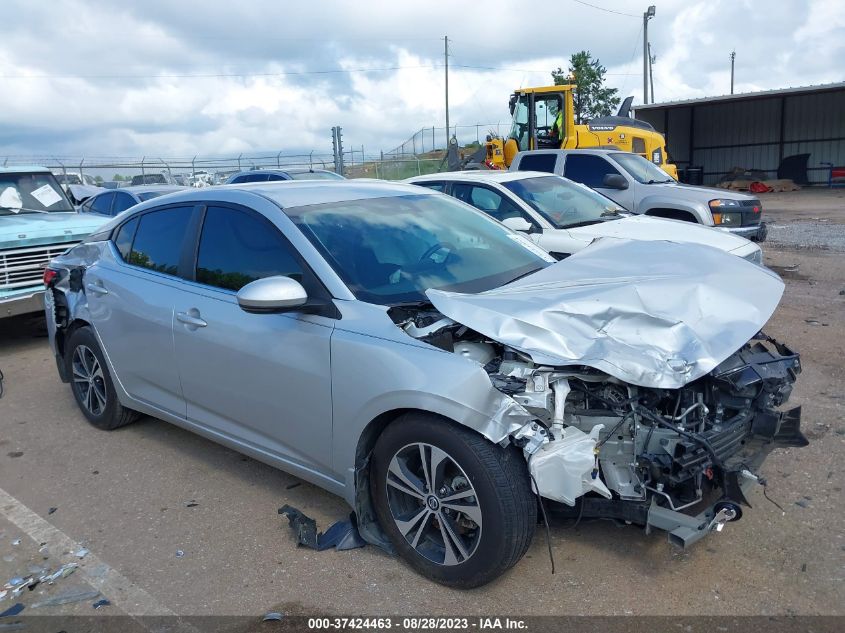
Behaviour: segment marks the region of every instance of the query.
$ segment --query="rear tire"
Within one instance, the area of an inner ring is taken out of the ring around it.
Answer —
[[[430,414],[410,413],[400,417],[385,429],[374,448],[370,482],[373,501],[380,524],[398,553],[421,575],[448,586],[465,589],[481,586],[495,579],[519,561],[530,544],[537,521],[537,501],[531,489],[526,462],[516,447],[501,448],[476,433]]]
[[[138,417],[137,413],[122,406],[119,401],[102,352],[92,329],[88,325],[73,331],[65,349],[66,370],[74,397],[81,411],[92,425],[102,430],[112,430],[127,425]]]

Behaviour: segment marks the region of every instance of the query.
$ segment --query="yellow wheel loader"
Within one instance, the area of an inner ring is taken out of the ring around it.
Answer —
[[[512,118],[511,131],[506,139],[488,135],[483,155],[478,155],[476,164],[479,168],[498,169],[507,169],[517,152],[538,149],[567,149],[590,148],[618,149],[639,154],[656,164],[677,180],[677,167],[668,161],[664,137],[649,124],[627,116],[632,97],[625,99],[617,115],[597,118],[586,124],[576,125],[574,114],[572,85],[556,85],[554,86],[519,89],[511,95],[509,105]]]

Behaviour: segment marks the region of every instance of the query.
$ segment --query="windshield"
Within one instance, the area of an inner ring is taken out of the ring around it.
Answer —
[[[586,225],[619,218],[624,209],[608,198],[586,187],[557,176],[542,176],[501,183],[539,213],[557,229]]]
[[[626,153],[612,153],[613,159],[636,180],[640,183],[647,184],[670,182],[674,182],[673,178],[660,168],[648,160],[636,154]]]
[[[47,212],[72,212],[74,209],[52,173],[37,173],[9,174],[0,174],[0,215]]]
[[[315,171],[313,172],[310,171],[306,172],[287,172],[291,179],[296,180],[344,180],[343,177],[333,172],[325,171]]]
[[[524,237],[510,231],[497,222],[449,197],[422,194],[322,204],[284,210],[319,251],[359,300],[383,305],[427,301],[424,292],[431,288],[475,293],[495,288],[547,266],[555,261]]]

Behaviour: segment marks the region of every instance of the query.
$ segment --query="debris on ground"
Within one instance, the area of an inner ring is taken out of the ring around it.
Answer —
[[[287,516],[289,523],[295,534],[299,544],[319,551],[323,551],[333,547],[339,551],[363,547],[367,544],[361,537],[358,531],[354,513],[350,514],[347,520],[335,522],[325,532],[317,533],[316,521],[303,513],[298,509],[286,504],[279,509],[278,513]]]
[[[189,508],[196,507],[200,504],[199,503],[192,499],[193,500],[187,501],[184,503],[184,507]]]
[[[179,558],[183,558],[185,554],[183,550],[177,550],[175,554],[176,557]]]
[[[99,609],[106,606],[110,606],[111,602],[107,599],[103,598],[92,604],[93,609]]]
[[[84,547],[79,548],[74,554],[77,558],[81,559],[85,557],[90,551],[86,548]]]
[[[48,515],[51,515],[56,512],[58,508],[56,507],[50,507],[48,510]]]
[[[278,612],[268,612],[263,616],[262,621],[280,621],[283,619],[283,615]]]
[[[0,613],[0,618],[9,617],[17,615],[23,611],[25,607],[22,603],[18,603]]]
[[[19,538],[15,538],[11,543],[13,546],[17,546],[21,544],[21,539]]]
[[[83,601],[98,597],[101,593],[97,590],[84,590],[75,589],[51,597],[31,605],[33,609],[51,606],[56,606]]]

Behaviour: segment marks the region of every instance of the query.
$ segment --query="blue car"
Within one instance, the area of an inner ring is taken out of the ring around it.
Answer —
[[[334,172],[322,169],[300,168],[290,168],[288,169],[258,169],[238,172],[230,176],[227,180],[225,184],[240,184],[254,182],[260,182],[294,180],[345,180],[344,177]]]
[[[48,262],[79,242],[102,225],[108,217],[78,214],[53,174],[46,168],[35,166],[0,167],[0,318],[43,311],[43,273]]]

